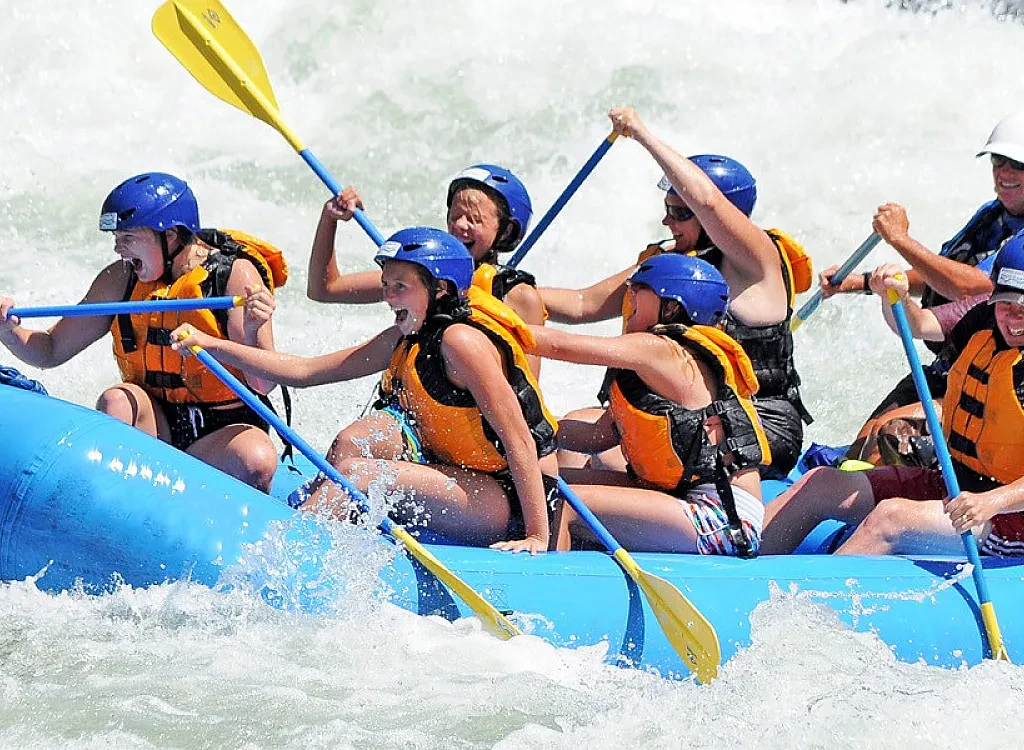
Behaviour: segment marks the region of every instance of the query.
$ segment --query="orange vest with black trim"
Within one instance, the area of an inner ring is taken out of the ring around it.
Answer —
[[[227,311],[197,310],[116,316],[112,324],[113,352],[124,382],[139,385],[151,395],[168,402],[215,404],[237,401],[237,396],[193,356],[186,358],[171,348],[170,332],[186,322],[198,330],[219,338],[226,338]],[[162,299],[188,299],[222,296],[235,259],[243,258],[251,261],[271,291],[287,281],[287,267],[279,250],[257,238],[232,230],[231,234],[214,230],[203,230],[196,235],[204,243],[215,249],[203,262],[168,285],[165,281],[141,282],[134,278],[126,298],[134,301]],[[227,368],[243,381],[243,375],[238,369]]]
[[[957,475],[966,491],[981,491],[1016,481],[1024,475],[1024,365],[1020,349],[997,346],[997,335],[990,328],[974,334],[950,370],[943,402],[943,428]],[[1024,542],[1024,512],[996,515],[992,520],[994,534],[1007,541]]]
[[[383,399],[396,398],[405,413],[409,416],[425,450],[440,463],[491,473],[508,468],[504,450],[498,437],[481,413],[471,393],[452,384],[445,373],[441,345],[444,332],[451,324],[467,324],[483,332],[500,352],[508,380],[516,395],[540,457],[550,454],[554,450],[557,421],[546,409],[537,383],[531,372],[523,348],[533,344],[533,337],[527,326],[510,308],[478,288],[470,287],[468,294],[468,315],[453,317],[438,316],[427,322],[417,337],[400,342],[382,379],[380,388]]]
[[[476,267],[472,280],[472,285],[493,296],[500,301],[504,301],[509,292],[516,286],[524,283],[536,288],[536,278],[530,273],[506,266],[501,266],[488,263],[481,263]],[[548,319],[548,313],[545,306],[544,311],[544,321]]]
[[[617,370],[610,392],[610,408],[620,437],[622,450],[633,471],[641,479],[669,491],[682,492],[697,484],[715,481],[719,453],[725,458],[729,473],[771,462],[771,450],[750,398],[758,386],[750,361],[738,343],[719,329],[708,326],[656,325],[649,332],[670,338],[709,366],[715,374],[718,384],[712,404],[701,409],[689,409],[654,392],[633,370]],[[705,427],[708,420],[715,416],[719,417],[724,435],[720,442],[713,444]]]
[[[943,402],[943,428],[948,440],[951,457],[958,463],[976,473],[996,480],[1001,484],[1008,484],[1024,476],[1024,412],[1018,392],[1014,369],[1021,368],[1021,350],[997,347],[996,334],[991,330],[983,330],[974,334],[950,370]]]
[[[787,292],[787,313],[783,322],[762,326],[748,326],[737,320],[731,313],[727,313],[723,329],[743,346],[753,364],[760,386],[758,394],[761,398],[782,397],[791,402],[805,423],[810,424],[813,420],[802,402],[799,392],[801,381],[793,359],[794,348],[790,323],[797,294],[809,290],[814,279],[811,260],[801,245],[787,233],[777,228],[765,230],[775,245],[779,254],[783,278]],[[652,256],[671,251],[665,246],[669,241],[649,245],[638,257],[638,264]]]

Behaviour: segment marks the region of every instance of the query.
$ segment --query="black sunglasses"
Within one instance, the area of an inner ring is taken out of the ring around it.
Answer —
[[[665,206],[665,213],[668,218],[673,221],[680,222],[687,221],[693,218],[696,215],[685,205],[680,206],[666,203]]]
[[[1016,171],[1024,171],[1024,163],[1009,158],[998,154],[991,154],[990,157],[992,166],[995,168],[999,168],[1005,165],[1009,165],[1010,168]]]

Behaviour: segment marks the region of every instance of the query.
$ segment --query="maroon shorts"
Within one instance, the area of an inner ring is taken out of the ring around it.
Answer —
[[[904,498],[921,501],[930,500],[944,500],[947,494],[940,470],[920,467],[884,466],[866,471],[865,475],[870,483],[875,504],[890,498]]]

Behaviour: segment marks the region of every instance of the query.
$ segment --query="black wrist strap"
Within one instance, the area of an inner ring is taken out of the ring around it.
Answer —
[[[873,293],[870,287],[870,282],[871,272],[867,271],[862,274],[863,283],[862,281],[862,287],[863,293],[869,295]]]

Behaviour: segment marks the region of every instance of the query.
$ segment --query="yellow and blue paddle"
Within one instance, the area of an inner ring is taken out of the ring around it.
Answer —
[[[948,496],[952,499],[958,497],[961,492],[941,424],[933,403],[932,396],[914,343],[904,307],[896,291],[888,289],[888,298],[920,401],[924,410]],[[993,603],[990,598],[976,540],[969,529],[961,534],[961,540],[967,557],[972,567],[972,574],[978,597],[982,619],[992,659],[1010,660],[1002,638]]]
[[[548,210],[536,226],[534,230],[522,243],[506,265],[513,268],[517,266],[556,217],[608,151],[617,138],[619,134],[613,131],[610,135],[606,137]]]
[[[260,52],[219,0],[167,0],[155,13],[152,20],[152,32],[200,84],[218,98],[270,125],[281,134],[331,191],[332,196],[340,194],[342,187],[282,119]],[[384,243],[384,237],[361,209],[357,209],[354,218],[378,247]]]
[[[876,233],[872,233],[850,256],[840,267],[830,279],[831,284],[838,285],[861,263],[881,240],[880,236]],[[792,317],[790,327],[791,331],[797,330],[816,310],[824,298],[820,288]]]
[[[385,516],[379,527],[381,531],[403,543],[407,552],[442,582],[457,596],[462,599],[479,618],[487,631],[504,640],[522,633],[519,629],[492,605],[434,556],[404,528],[396,524]],[[294,446],[333,482],[341,486],[355,502],[362,513],[370,513],[365,495],[279,417],[256,397],[249,389],[208,352],[197,346],[191,346],[190,351],[246,404],[262,417],[285,439]]]
[[[624,549],[582,500],[560,477],[558,487],[564,498],[584,521],[630,577],[640,588],[663,630],[667,639],[689,669],[705,684],[716,678],[721,660],[720,644],[713,626],[695,606],[671,583],[642,569],[632,556]]]
[[[212,310],[223,310],[245,305],[245,296],[224,296],[207,298],[185,299],[149,300],[94,303],[81,303],[76,305],[25,307],[11,308],[9,315],[26,318],[106,316],[129,314],[143,314],[207,309]]]

